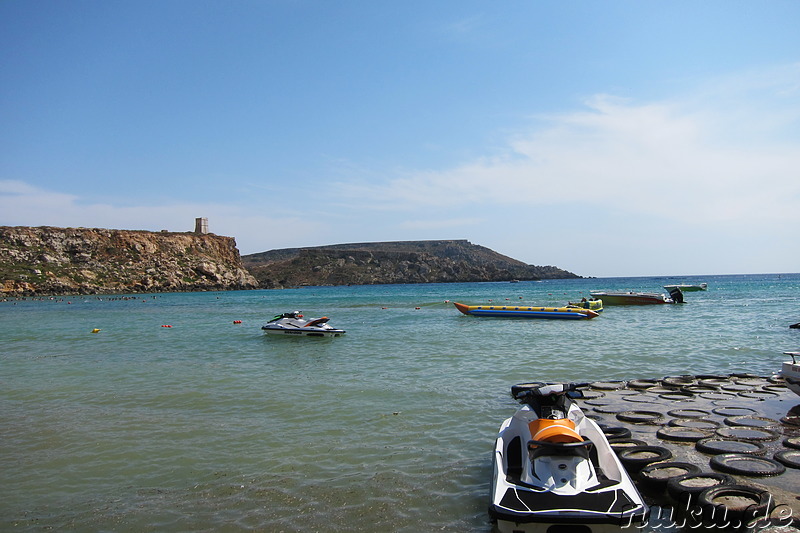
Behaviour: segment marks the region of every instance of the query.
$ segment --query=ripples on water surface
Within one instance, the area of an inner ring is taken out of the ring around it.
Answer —
[[[516,409],[508,393],[511,384],[527,380],[582,381],[664,377],[679,374],[747,372],[768,375],[780,369],[781,351],[800,349],[800,332],[787,326],[800,320],[800,275],[763,275],[690,278],[624,278],[507,283],[370,286],[239,292],[139,295],[134,299],[78,297],[41,301],[0,302],[0,330],[3,349],[0,361],[0,530],[213,531],[492,531],[487,514],[492,448],[498,425]],[[506,320],[462,316],[447,300],[475,304],[489,301],[558,306],[598,288],[661,291],[661,284],[708,281],[708,292],[686,293],[686,306],[609,307],[599,318],[590,321]],[[308,316],[326,315],[348,334],[338,339],[266,338],[259,327],[275,314],[298,309]]]

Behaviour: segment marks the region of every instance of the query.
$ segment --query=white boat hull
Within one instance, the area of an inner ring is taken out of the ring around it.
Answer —
[[[293,336],[298,337],[302,336],[313,337],[337,337],[342,335],[346,332],[338,329],[326,330],[314,328],[302,329],[276,328],[270,328],[266,327],[261,327],[267,335],[278,336]]]
[[[286,313],[276,316],[261,328],[268,335],[274,336],[315,337],[338,337],[344,334],[344,330],[332,327],[327,322],[329,318],[325,317],[310,319],[304,319],[302,314],[298,311],[290,313]]]
[[[789,389],[796,394],[800,395],[800,364],[796,363],[795,357],[800,356],[800,352],[785,352],[786,355],[792,355],[792,361],[783,362],[781,371],[780,373]]]

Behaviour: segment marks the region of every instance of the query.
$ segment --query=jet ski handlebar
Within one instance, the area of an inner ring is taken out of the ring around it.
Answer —
[[[578,383],[571,382],[567,383],[539,383],[516,385],[512,388],[512,393],[515,399],[520,400],[541,397],[563,395],[578,391],[581,388],[587,387],[590,383]]]

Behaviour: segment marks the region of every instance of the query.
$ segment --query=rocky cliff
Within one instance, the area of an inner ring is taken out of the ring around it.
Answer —
[[[442,282],[467,282],[579,278],[576,274],[551,266],[534,266],[511,258],[464,240],[440,240],[436,241],[408,241],[346,244],[305,248],[282,249],[242,256],[243,263],[258,280],[262,287],[269,288],[309,285],[382,284]]]
[[[0,293],[7,295],[61,294],[80,294],[245,289],[257,287],[257,282],[243,267],[234,238],[208,234],[49,227],[0,227]]]

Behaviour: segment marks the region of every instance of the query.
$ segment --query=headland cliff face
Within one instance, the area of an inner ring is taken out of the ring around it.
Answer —
[[[75,228],[36,227],[0,227],[0,293],[11,296],[54,294],[86,294],[244,289],[257,288],[258,282],[243,266],[234,238],[209,234]]]
[[[317,247],[283,249],[242,256],[243,263],[265,289],[309,285],[386,284],[444,282],[471,282],[576,278],[576,274],[551,266],[530,265],[503,255],[483,246],[475,245],[466,240],[432,240],[343,244]]]

